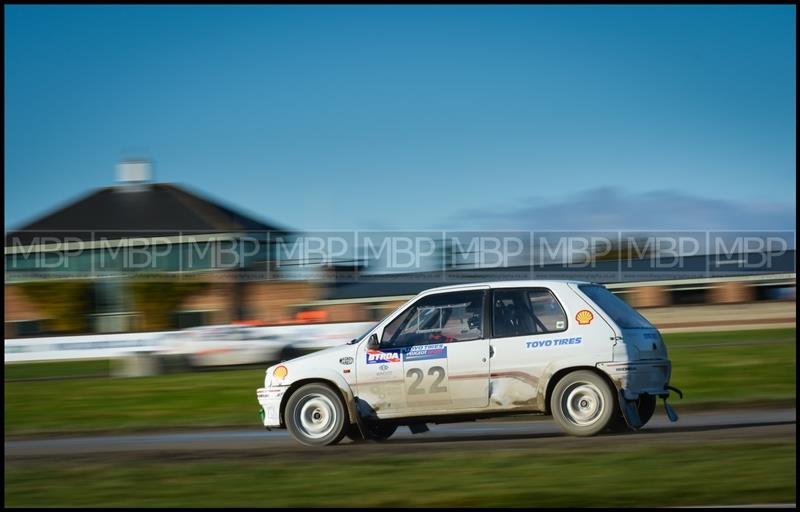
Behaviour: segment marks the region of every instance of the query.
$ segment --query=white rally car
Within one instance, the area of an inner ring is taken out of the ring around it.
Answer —
[[[653,416],[657,397],[662,397],[668,417],[675,422],[678,417],[667,402],[670,390],[680,391],[668,385],[672,367],[659,331],[640,314],[599,284],[573,281],[514,281],[450,286],[423,291],[356,340],[267,368],[264,387],[256,391],[265,428],[287,428],[298,442],[310,446],[334,444],[344,438],[385,440],[400,426],[405,424],[415,433],[427,431],[426,423],[444,423],[531,412],[552,415],[563,430],[572,435],[587,436],[606,430],[639,429]]]

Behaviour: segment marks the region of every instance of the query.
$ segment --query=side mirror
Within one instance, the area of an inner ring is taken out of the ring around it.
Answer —
[[[370,337],[367,344],[367,348],[371,350],[378,349],[379,347],[379,341],[377,335],[378,334],[373,333]]]

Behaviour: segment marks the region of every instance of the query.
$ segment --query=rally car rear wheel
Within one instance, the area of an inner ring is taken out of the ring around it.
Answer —
[[[554,389],[551,398],[551,410],[554,418],[563,431],[569,434],[579,436],[589,436],[597,434],[607,427],[614,415],[616,409],[615,396],[607,382],[600,376],[590,371],[581,370],[570,373],[559,380]]]
[[[300,443],[309,446],[319,446],[335,444],[340,441],[345,434],[346,423],[345,418],[346,412],[341,400],[334,390],[323,384],[312,383],[301,387],[289,397],[285,411],[285,423],[292,436]]]

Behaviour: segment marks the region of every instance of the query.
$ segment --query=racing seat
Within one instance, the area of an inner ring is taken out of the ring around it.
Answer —
[[[515,307],[512,304],[504,305],[503,302],[498,300],[495,306],[495,335],[501,337],[513,336],[518,334],[518,320]]]

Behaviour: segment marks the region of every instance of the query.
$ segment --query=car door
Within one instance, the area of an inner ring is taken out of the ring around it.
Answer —
[[[551,290],[544,287],[524,288],[497,288],[492,291],[492,313],[490,403],[491,408],[508,409],[519,408],[535,410],[541,399],[538,395],[539,381],[548,365],[568,343],[580,343],[580,339],[570,338],[567,317],[563,307]]]
[[[403,415],[419,415],[444,411],[463,410],[486,407],[488,403],[489,363],[489,340],[484,336],[485,326],[485,303],[488,287],[482,287],[463,291],[442,293],[425,296],[412,305],[384,329],[379,354],[373,356],[401,361],[404,397],[402,408]]]
[[[405,402],[405,381],[403,376],[402,353],[401,349],[390,349],[386,347],[369,348],[367,338],[359,344],[356,354],[356,392],[361,413],[367,416],[376,416],[380,418],[395,417],[403,414],[406,409]]]

